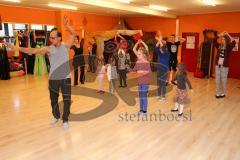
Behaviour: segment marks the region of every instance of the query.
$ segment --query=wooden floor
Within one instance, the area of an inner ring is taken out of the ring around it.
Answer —
[[[46,76],[42,77],[28,76],[14,77],[9,81],[0,81],[0,121],[1,125],[0,132],[0,160],[50,160],[54,159],[63,160],[175,160],[240,160],[240,97],[239,80],[233,79],[229,79],[228,83],[227,98],[219,100],[215,99],[215,79],[207,80],[196,79],[189,75],[194,89],[194,93],[190,93],[191,100],[191,104],[185,107],[185,112],[189,119],[172,120],[170,110],[174,105],[172,100],[175,92],[174,88],[170,87],[166,102],[158,102],[155,96],[155,91],[156,87],[152,84],[149,101],[149,114],[161,112],[168,116],[169,120],[157,120],[149,121],[150,118],[130,121],[123,118],[127,114],[134,114],[138,112],[139,105],[136,91],[137,87],[130,87],[129,91],[125,89],[118,90],[115,97],[108,94],[101,96],[96,93],[97,86],[97,82],[89,82],[82,86],[73,88],[72,93],[73,91],[70,121],[70,129],[64,130],[61,126],[61,121],[56,127],[49,125],[49,121],[52,119],[48,87],[48,81]],[[136,84],[136,80],[129,80],[129,86]],[[130,75],[128,79],[132,79],[135,75]],[[87,79],[91,79],[91,75],[87,75]],[[106,90],[108,87],[107,81],[105,84]],[[155,82],[155,76],[151,80]]]

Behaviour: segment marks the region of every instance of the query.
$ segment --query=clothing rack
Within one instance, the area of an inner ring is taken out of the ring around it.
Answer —
[[[4,36],[5,37],[0,37],[0,40],[6,39],[10,40],[8,39],[14,39],[14,37]]]

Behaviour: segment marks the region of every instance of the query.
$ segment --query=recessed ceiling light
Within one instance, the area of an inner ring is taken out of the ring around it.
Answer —
[[[53,3],[49,3],[48,6],[50,7],[57,8],[68,9],[72,10],[76,10],[79,9],[75,6],[68,5],[60,4]]]
[[[151,5],[150,3],[149,8],[156,10],[163,11],[168,11],[168,8],[167,8],[163,6],[156,5],[152,4]]]
[[[212,0],[202,0],[202,2],[208,5],[215,6],[216,6],[216,3]]]
[[[22,1],[18,0],[5,0],[3,1],[7,2],[20,3]]]
[[[123,3],[130,3],[130,1],[128,0],[116,0]]]

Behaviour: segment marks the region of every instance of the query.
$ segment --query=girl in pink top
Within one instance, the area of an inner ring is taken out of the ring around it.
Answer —
[[[135,45],[133,49],[133,50],[136,55],[138,59],[134,67],[131,71],[136,72],[137,72],[138,76],[138,87],[140,103],[140,114],[145,113],[143,114],[147,113],[147,107],[148,103],[147,98],[149,88],[151,71],[150,64],[148,60],[147,61],[148,53],[148,48],[146,44],[141,40],[139,40]],[[142,44],[138,49],[136,48],[140,45],[138,44]]]

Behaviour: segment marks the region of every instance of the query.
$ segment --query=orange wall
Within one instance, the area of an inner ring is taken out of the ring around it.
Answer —
[[[80,36],[81,34],[80,26],[83,26],[82,22],[85,16],[87,20],[86,30],[86,34],[93,31],[106,30],[111,30],[118,22],[118,17],[112,16],[107,16],[94,14],[90,14],[77,12],[65,11],[66,10],[58,11],[53,11],[49,10],[39,9],[20,7],[10,6],[0,5],[0,13],[2,21],[3,22],[23,23],[32,24],[43,24],[56,25],[63,35],[63,40],[66,40],[69,34],[65,29],[63,25],[63,19],[64,15],[67,15],[69,20],[70,20],[70,26],[71,24]],[[71,58],[73,54],[72,52],[71,52],[70,53]],[[87,38],[86,41],[88,41]]]
[[[27,8],[10,6],[0,5],[0,13],[3,22],[10,22],[23,23],[44,24],[55,25],[56,23],[56,13],[57,12],[48,10],[40,9]]]
[[[49,10],[19,7],[0,5],[0,13],[3,22],[31,23],[42,24],[46,24],[57,25],[62,30],[62,21],[63,15],[68,15],[70,19],[71,23],[76,30],[80,31],[79,27],[82,26],[83,17],[86,17],[88,23],[87,25],[86,32],[89,32],[99,30],[107,30],[111,29],[116,25],[118,21],[118,17],[92,14],[64,11],[53,11]],[[214,29],[220,31],[236,32],[240,32],[240,21],[237,20],[240,18],[240,12],[235,12],[231,13],[208,14],[202,15],[180,16],[178,18],[180,21],[180,36],[182,32],[200,32],[200,43],[203,38],[202,31],[207,28]],[[126,18],[127,23],[134,29],[142,29],[143,31],[152,32],[160,29],[163,33],[165,37],[166,36],[175,32],[176,23],[175,19],[171,19],[156,17],[149,17],[134,17]],[[64,39],[67,34],[63,28],[63,33]]]
[[[176,21],[175,19],[171,19],[156,17],[132,17],[130,18],[126,18],[127,23],[130,27],[134,29],[138,29],[142,30],[146,32],[154,32],[157,30],[161,30],[163,34],[163,36],[167,36],[171,34],[175,34],[176,28]]]
[[[61,25],[63,34],[63,38],[65,38],[68,36],[68,32],[65,30],[62,21],[65,14],[68,18],[71,26],[76,30],[79,35],[81,35],[81,31],[80,27],[83,26],[83,22],[84,18],[84,16],[87,22],[86,29],[85,27],[86,34],[90,32],[97,31],[101,31],[109,30],[113,29],[116,24],[117,26],[118,21],[118,17],[101,15],[91,14],[77,12],[63,11],[61,13]]]
[[[199,32],[200,34],[200,43],[203,39],[203,36],[202,31],[205,29],[214,29],[221,32],[225,30],[229,32],[240,32],[240,12],[231,12],[233,13],[228,13],[208,14],[184,16],[179,16],[178,18],[180,21],[180,37],[182,34],[182,32]],[[141,29],[144,31],[148,32],[152,32],[157,30],[161,30],[164,36],[171,35],[169,34],[174,34],[176,29],[176,21],[175,19],[171,19],[156,17],[132,17],[130,18],[126,18],[128,24],[134,29]]]
[[[200,42],[204,41],[203,40],[203,36],[202,31],[205,29],[212,29],[216,30],[220,32],[224,31],[233,32],[240,32],[240,20],[239,22],[240,16],[240,12],[235,12],[231,13],[223,13],[213,14],[197,15],[185,16],[181,16],[179,17],[180,23],[180,33],[183,32],[199,32],[200,34]]]
[[[240,32],[240,12],[232,12],[234,13],[230,13],[208,14],[197,15],[183,16],[179,16],[178,18],[180,21],[180,37],[182,34],[182,32],[196,32],[200,33],[200,42],[202,42],[203,38],[202,30],[207,29],[214,29],[221,32],[225,30],[229,32]],[[161,30],[164,36],[171,35],[169,34],[174,34],[176,29],[176,21],[175,19],[171,19],[155,17],[133,17],[129,18],[126,18],[128,24],[134,29],[142,29],[143,31],[150,32],[158,30]]]
[[[42,9],[29,8],[21,7],[10,6],[4,5],[0,5],[0,13],[2,21],[3,22],[23,23],[36,24],[43,24],[56,25],[63,33],[63,39],[65,39],[66,38],[68,34],[63,27],[63,15],[67,15],[70,21],[70,23],[76,31],[80,34],[80,26],[83,26],[82,22],[84,17],[86,17],[87,21],[86,32],[89,32],[103,30],[108,30],[113,29],[113,28],[118,22],[118,17],[101,15],[76,12],[66,11],[65,10],[59,11],[54,11]]]
[[[22,23],[31,24],[41,24],[56,25],[56,13],[58,12],[46,10],[42,9],[38,9],[19,7],[3,5],[0,5],[0,13],[2,22]],[[11,52],[9,52],[9,57],[10,57],[14,54]]]
[[[69,21],[70,25],[74,28],[75,31],[77,31],[78,35],[81,36],[81,31],[80,27],[84,25],[83,24],[84,16],[87,21],[87,25],[85,27],[85,35],[87,35],[89,32],[100,31],[112,30],[117,24],[119,19],[117,19],[119,18],[114,16],[110,16],[91,14],[77,12],[63,11],[61,13],[61,25],[63,37],[63,40],[66,40],[69,35],[69,33],[65,30],[62,22],[64,15],[68,16]],[[89,41],[86,36],[85,37],[85,41],[84,46],[86,52],[87,42]],[[73,52],[71,51],[70,53],[70,57],[72,57],[73,56]],[[83,53],[86,54],[88,53]]]
[[[183,32],[195,32],[199,33],[199,42],[200,44],[203,40],[203,30],[206,29],[213,29],[219,32],[226,31],[230,33],[240,33],[240,12],[233,12],[229,13],[224,13],[208,14],[204,14],[184,16],[180,16],[178,17],[180,26],[179,36],[181,36]],[[167,36],[173,33],[175,33],[176,21],[175,19],[167,19],[156,17],[142,17],[134,18],[136,17],[132,17],[130,18],[126,18],[127,21],[130,26],[134,29],[141,29],[144,31],[151,32],[159,29],[163,32],[163,36]],[[240,78],[240,73],[238,70],[238,65],[240,62],[240,52],[231,54],[230,61],[231,61],[230,68],[230,77],[236,78]],[[181,60],[181,48],[179,48],[179,55],[178,59]]]
[[[105,30],[109,30],[113,28],[118,22],[119,18],[114,16],[108,16],[76,12],[64,11],[53,11],[49,10],[19,7],[0,5],[0,14],[3,22],[29,23],[36,24],[43,24],[56,25],[63,34],[63,38],[65,41],[68,36],[68,32],[64,28],[62,22],[64,14],[69,17],[70,23],[73,27],[78,33],[80,36],[80,26],[83,26],[82,22],[84,17],[87,19],[86,34],[93,31]],[[180,37],[183,32],[198,32],[200,35],[200,39],[199,43],[203,41],[203,36],[202,31],[205,29],[214,29],[220,32],[225,30],[229,32],[240,32],[240,12],[234,12],[230,13],[206,14],[199,15],[181,16],[178,17],[180,23]],[[176,19],[171,19],[149,16],[145,16],[143,17],[131,17],[125,18],[129,26],[135,29],[140,29],[147,32],[152,32],[158,30],[162,30],[163,36],[167,36],[171,34],[175,33],[176,27]]]
[[[240,16],[240,12],[234,12],[230,13],[223,13],[213,14],[199,15],[185,16],[181,16],[179,17],[180,23],[180,34],[183,32],[198,32],[200,36],[200,44],[203,40],[203,33],[202,33],[204,29],[213,29],[219,32],[226,31],[230,33],[240,33],[240,20],[239,22]],[[239,66],[240,60],[240,51],[236,52],[238,53],[231,53],[230,56],[229,77],[236,78],[240,78]]]

